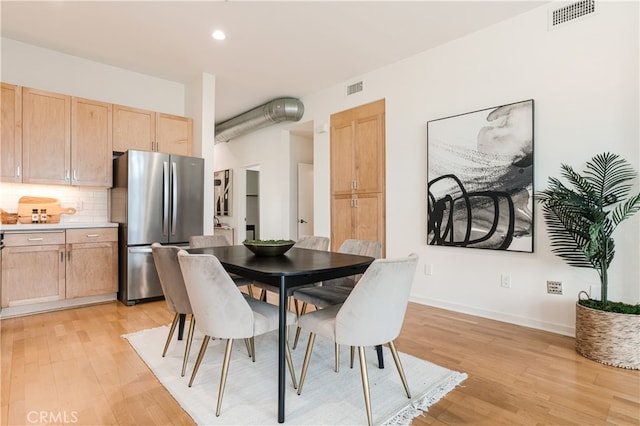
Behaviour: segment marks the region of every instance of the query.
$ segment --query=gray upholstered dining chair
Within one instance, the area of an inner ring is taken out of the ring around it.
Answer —
[[[407,396],[411,397],[405,374],[394,343],[402,327],[418,259],[418,255],[412,254],[407,257],[392,259],[377,259],[371,264],[343,303],[302,315],[299,319],[299,326],[310,332],[309,339],[303,363],[297,394],[301,394],[316,335],[322,336],[332,340],[337,344],[347,345],[358,348],[361,374],[368,424],[372,424],[370,393],[364,347],[387,344],[391,352]]]
[[[189,238],[189,244],[190,248],[216,247],[227,246],[231,245],[231,244],[225,235],[219,234],[208,234],[206,235],[194,235]],[[252,280],[235,274],[229,274],[238,287],[246,285],[249,295],[253,297]]]
[[[308,236],[303,236],[295,243],[293,247],[299,248],[319,250],[328,250],[330,238],[321,236]],[[273,285],[254,281],[253,286],[261,289],[260,299],[266,302],[266,292],[269,291],[276,293],[279,291],[278,287]],[[310,284],[307,286],[297,287],[300,288],[312,287],[316,284]],[[287,296],[288,299],[293,293],[292,290]],[[297,305],[296,306],[296,312],[298,312]]]
[[[191,319],[186,342],[183,363],[181,372],[181,376],[185,375],[186,367],[193,336],[195,325],[195,320],[193,316],[191,306],[185,286],[177,255],[180,250],[178,246],[164,246],[154,241],[151,247],[154,261],[167,306],[171,311],[175,313],[163,351],[162,356],[165,357],[176,327],[182,315],[183,320],[187,315],[191,315]]]
[[[296,307],[296,312],[304,314],[309,304],[313,305],[317,308],[324,308],[344,302],[359,279],[362,275],[357,275],[324,281],[321,286],[311,287],[301,287],[295,288],[292,294]],[[342,253],[367,256],[377,259],[381,257],[381,243],[378,241],[354,239],[347,239],[341,245],[337,252]],[[293,347],[295,349],[299,340],[300,330],[299,326],[296,331]],[[301,310],[298,307],[298,302],[303,302]],[[336,359],[336,372],[338,367]]]
[[[205,335],[189,384],[191,387],[211,337],[223,339],[227,339],[218,393],[216,416],[220,415],[221,407],[228,371],[233,339],[249,339],[252,356],[255,362],[255,350],[254,337],[278,329],[279,325],[279,307],[243,295],[234,283],[217,258],[212,255],[202,254],[190,254],[182,249],[178,254],[178,259],[196,320],[198,329]],[[288,344],[286,344],[286,357],[294,388],[297,386]],[[287,312],[287,323],[295,323],[295,315]]]

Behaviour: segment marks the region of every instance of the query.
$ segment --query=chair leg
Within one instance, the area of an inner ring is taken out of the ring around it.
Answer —
[[[256,356],[255,355],[255,341],[254,337],[252,337],[248,339],[249,341],[251,352],[252,361],[255,363]]]
[[[162,357],[165,357],[167,351],[172,337],[174,333],[179,320],[180,314],[176,313],[174,316],[167,338],[162,355]]]
[[[247,288],[249,296],[252,298],[254,298],[253,290],[253,286],[252,284],[248,284]]]
[[[404,387],[408,398],[410,399],[411,397],[408,385],[404,371],[400,360],[397,351],[393,342],[389,342],[388,345],[390,349],[397,369]]]
[[[286,353],[285,353],[288,366],[292,380],[293,388],[297,390],[297,385],[294,368],[293,367],[293,363],[289,346],[288,342],[289,341],[285,342],[286,348]]]
[[[201,348],[198,354],[192,375],[190,380],[188,386],[191,387],[195,378],[195,377],[200,365],[207,348],[210,338],[210,336],[204,336],[203,343],[202,342]]]
[[[260,300],[266,302],[267,302],[267,294],[266,290],[262,289],[260,295]]]
[[[362,381],[366,411],[367,411],[368,425],[371,426],[372,424],[372,418],[371,407],[369,386],[365,354],[364,347],[360,346],[358,347]]]
[[[253,353],[250,342],[249,338],[245,338],[244,340],[248,355],[249,358],[253,358]]]
[[[298,342],[301,330],[301,328],[297,326],[294,342],[293,349],[295,350],[297,347]],[[306,312],[307,306],[307,302],[303,302],[303,304],[299,316],[297,313],[297,318],[298,318]],[[298,301],[296,299],[295,301],[297,306]]]
[[[335,372],[338,373],[339,371],[339,361],[340,345],[337,343],[335,343],[335,347],[334,351],[335,355]]]
[[[228,339],[226,345],[224,358],[223,362],[220,382],[218,394],[218,398],[216,412],[216,417],[220,416],[221,407],[227,375],[232,347],[233,339]]]
[[[310,333],[306,351],[304,359],[299,383],[298,384],[298,395],[301,395],[302,388],[307,371],[310,358],[315,339],[315,333]]]
[[[195,323],[196,321],[192,314],[188,332],[183,362],[181,374],[182,378],[185,375],[187,363],[190,351],[192,341],[195,328]]]

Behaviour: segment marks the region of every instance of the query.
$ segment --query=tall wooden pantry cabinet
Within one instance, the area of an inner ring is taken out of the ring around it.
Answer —
[[[337,250],[345,239],[350,238],[381,241],[383,255],[385,256],[385,99],[337,113],[331,116],[331,227],[331,250]]]

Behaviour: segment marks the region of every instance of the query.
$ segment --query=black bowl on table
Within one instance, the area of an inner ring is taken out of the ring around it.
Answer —
[[[282,255],[288,251],[295,243],[295,241],[289,240],[247,240],[242,243],[257,256],[277,256]]]

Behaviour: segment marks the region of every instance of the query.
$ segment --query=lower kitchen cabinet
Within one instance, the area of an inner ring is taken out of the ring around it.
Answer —
[[[118,291],[118,273],[117,228],[97,228],[95,229],[70,229],[66,231],[67,250],[66,261],[66,298],[72,298],[97,295],[97,294],[114,293]]]
[[[3,308],[26,305],[114,293],[118,290],[117,228],[84,228],[35,232],[4,233],[4,248],[2,252],[2,296],[1,303]]]
[[[39,303],[65,299],[65,235],[63,231],[10,234],[5,234],[4,239],[5,246],[2,252],[2,307]]]

